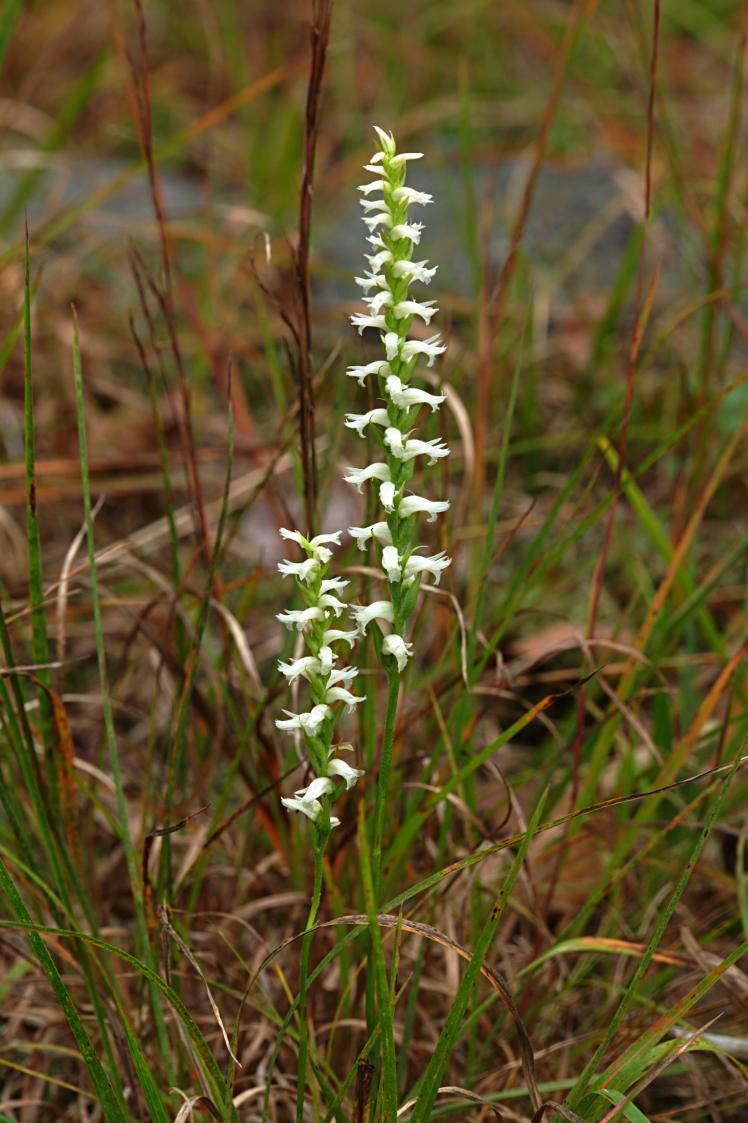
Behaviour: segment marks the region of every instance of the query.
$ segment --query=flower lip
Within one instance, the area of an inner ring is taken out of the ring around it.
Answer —
[[[385,521],[380,521],[365,527],[349,527],[348,532],[351,537],[355,539],[358,547],[363,550],[366,549],[369,540],[373,537],[378,541],[386,545],[392,545],[392,539],[391,532],[388,525]]]
[[[406,518],[418,513],[427,513],[429,522],[435,521],[436,515],[447,511],[451,505],[448,500],[435,501],[412,494],[402,497],[398,505],[398,513],[401,517]]]
[[[302,730],[315,737],[325,720],[332,716],[332,709],[326,704],[322,703],[315,706],[308,713],[295,714],[287,710],[282,711],[289,716],[285,719],[278,719],[275,723],[277,728],[286,731]]]
[[[319,659],[313,655],[304,656],[289,663],[281,661],[278,664],[278,668],[287,679],[289,683],[293,683],[299,676],[309,679],[313,675],[319,673],[320,669]]]
[[[311,622],[324,619],[324,611],[318,606],[312,606],[299,610],[288,610],[282,613],[276,614],[276,618],[287,627],[296,627],[298,631],[302,631]]]
[[[380,600],[364,606],[352,606],[352,611],[359,627],[362,633],[366,633],[366,628],[371,621],[375,619],[381,619],[392,624],[394,617],[394,609],[392,603],[389,601]]]
[[[355,784],[359,777],[364,776],[364,771],[352,767],[344,761],[337,758],[332,758],[328,763],[328,772],[333,775],[336,775],[344,779],[346,786],[346,790],[350,790]]]
[[[385,637],[382,647],[385,653],[393,656],[396,660],[399,672],[404,670],[408,660],[412,655],[413,644],[405,641],[402,636],[396,633],[392,633]]]
[[[353,484],[360,492],[362,484],[371,479],[376,479],[381,482],[390,481],[390,470],[389,465],[384,462],[376,462],[362,469],[358,469],[351,467],[347,468],[348,475],[344,476],[344,481]]]

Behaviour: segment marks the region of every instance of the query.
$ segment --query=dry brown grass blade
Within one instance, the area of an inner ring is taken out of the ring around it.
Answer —
[[[159,919],[163,931],[177,946],[203,982],[210,1007],[219,1028],[226,1049],[233,1063],[241,1069],[241,1064],[231,1048],[230,1040],[217,1004],[214,999],[207,979],[200,965],[191,950],[170,922],[168,907],[162,903],[159,909]]]
[[[500,1106],[470,1090],[459,1086],[446,1085],[439,1088],[438,1095],[452,1095],[473,1103],[481,1105],[493,1114],[496,1119],[518,1122],[522,1119],[514,1112]],[[398,1120],[419,1102],[414,1098],[401,1107],[398,1111]]]
[[[319,134],[320,99],[327,55],[332,7],[332,0],[314,0],[310,27],[311,63],[306,95],[303,163],[300,189],[298,243],[293,254],[296,283],[297,311],[291,331],[295,346],[293,367],[296,379],[299,407],[299,434],[307,536],[315,535],[317,525],[317,494],[316,429],[312,348],[311,295],[309,264],[315,156]]]
[[[541,1123],[546,1113],[552,1111],[560,1115],[569,1123],[587,1123],[587,1121],[570,1109],[554,1101],[544,1101],[532,1117],[532,1123]]]
[[[369,1123],[371,1111],[371,1095],[374,1067],[369,1061],[363,1059],[358,1062],[355,1090],[355,1096],[353,1112],[351,1118],[351,1123]]]
[[[78,869],[82,869],[81,839],[74,760],[75,756],[71,729],[64,703],[58,693],[34,675],[27,675],[39,691],[43,691],[51,704],[52,718],[56,741],[55,765],[60,795],[60,806],[63,821],[62,826],[66,841]]]

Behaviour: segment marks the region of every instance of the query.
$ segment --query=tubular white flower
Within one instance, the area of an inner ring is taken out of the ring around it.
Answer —
[[[372,271],[377,272],[384,265],[393,263],[393,255],[391,250],[387,249],[383,249],[374,255],[364,255]],[[402,275],[397,273],[394,275]]]
[[[388,362],[400,356],[402,343],[401,339],[397,332],[392,331],[386,333],[383,339]]]
[[[415,203],[425,205],[433,202],[433,196],[429,194],[403,185],[395,189],[392,193],[392,197],[398,202]]]
[[[438,265],[427,269],[427,261],[415,262],[408,260],[401,260],[394,263],[392,269],[394,276],[399,277],[406,277],[411,281],[413,280],[428,284],[436,273],[438,269]]]
[[[346,762],[337,758],[332,758],[328,764],[328,770],[329,774],[338,776],[345,781],[346,790],[352,789],[360,777],[364,775],[364,771],[356,769],[351,766]]]
[[[314,706],[311,711],[299,714],[294,714],[290,711],[284,710],[283,712],[288,715],[287,719],[278,719],[275,723],[276,727],[285,731],[303,730],[313,736],[316,736],[324,722],[334,714],[329,705],[323,703]]]
[[[371,374],[381,374],[386,375],[390,369],[388,363],[383,360],[375,360],[373,362],[363,365],[349,367],[346,372],[347,376],[356,378],[361,386],[363,386],[367,377]]]
[[[382,647],[384,652],[392,656],[396,659],[397,665],[400,672],[404,670],[408,660],[412,655],[413,644],[405,641],[402,636],[396,633],[392,633],[384,638]]]
[[[354,485],[360,492],[362,484],[371,479],[376,479],[382,482],[390,481],[390,469],[389,465],[383,462],[376,462],[362,469],[357,469],[350,467],[347,470],[349,474],[343,477],[345,481]]]
[[[380,211],[375,214],[366,216],[362,219],[372,233],[380,226],[388,227],[392,225],[392,220],[387,211]]]
[[[310,680],[311,675],[319,674],[320,670],[320,664],[319,659],[315,656],[304,656],[290,663],[278,662],[278,668],[291,684],[300,676]]]
[[[328,686],[331,687],[336,685],[341,682],[347,686],[357,677],[359,673],[358,668],[345,667],[331,670],[328,681]]]
[[[380,521],[365,527],[348,527],[348,534],[355,540],[359,549],[365,549],[369,541],[373,538],[386,545],[392,545],[391,533],[386,522]]]
[[[404,455],[404,434],[397,428],[393,427],[389,427],[385,430],[384,437],[384,442],[392,454],[399,459],[403,459]]]
[[[358,276],[354,277],[354,282],[367,293],[369,289],[378,285],[386,284],[386,278],[381,274],[371,273],[367,273],[362,277]]]
[[[419,244],[422,230],[424,229],[423,223],[417,223],[409,224],[403,223],[392,227],[390,232],[393,239],[399,240],[402,239],[408,239],[415,245]]]
[[[394,613],[392,602],[383,600],[377,601],[365,606],[352,606],[351,610],[358,626],[361,632],[365,634],[368,624],[375,619],[380,619],[389,623],[393,623]]]
[[[332,594],[324,594],[319,597],[319,603],[322,607],[332,609],[335,617],[339,617],[345,610],[347,606],[338,598],[337,598]]]
[[[390,160],[391,165],[395,167],[400,167],[408,161],[411,160],[423,158],[424,153],[416,152],[407,152],[403,153],[400,153],[392,157]]]
[[[393,301],[392,294],[386,290],[382,290],[371,297],[365,297],[364,301],[373,315],[378,316],[382,309],[392,306]]]
[[[359,334],[361,334],[365,328],[370,327],[381,329],[386,329],[386,322],[384,316],[377,315],[355,314],[351,317],[351,323],[359,329]]]
[[[318,653],[318,657],[320,665],[320,672],[323,676],[327,676],[332,672],[335,656],[330,646],[323,643],[319,648]]]
[[[429,405],[433,413],[438,409],[442,402],[446,400],[446,395],[435,395],[408,385],[404,386],[399,377],[390,374],[386,379],[386,390],[394,404],[401,408],[409,408],[423,404]]]
[[[382,179],[377,179],[366,184],[357,186],[357,190],[367,195],[373,190],[383,191],[385,186],[385,181]]]
[[[327,702],[340,701],[344,702],[348,713],[352,712],[355,706],[359,704],[364,700],[362,696],[355,695],[343,687],[337,686],[333,686],[326,691],[326,698]]]
[[[325,579],[320,582],[319,593],[324,595],[334,591],[339,592],[345,589],[349,585],[349,580],[338,577]]]
[[[320,565],[319,559],[315,557],[311,557],[302,562],[293,562],[285,560],[278,563],[278,569],[282,575],[297,577],[299,581],[307,583],[319,571]]]
[[[305,549],[310,549],[311,547],[309,542],[300,532],[284,528],[280,528],[279,531],[280,536],[284,539],[293,541]]]
[[[382,567],[386,574],[388,581],[392,582],[401,580],[402,574],[402,568],[400,556],[397,547],[390,545],[383,549],[381,559],[382,563]]]
[[[336,545],[340,545],[340,531],[326,534],[320,534],[308,540],[299,531],[291,531],[285,528],[280,528],[279,533],[282,538],[293,541],[309,552],[316,555],[319,551],[319,547],[326,543],[331,543]],[[328,556],[325,560],[329,560],[329,556],[329,551],[324,551]]]
[[[432,366],[435,358],[446,351],[446,347],[441,342],[439,335],[436,335],[425,341],[413,340],[405,340],[402,344],[400,351],[401,358],[407,361],[420,354],[427,356],[427,365]]]
[[[394,483],[387,481],[380,485],[379,492],[380,501],[385,510],[389,513],[394,509],[396,490]]]
[[[373,128],[379,138],[382,150],[376,153],[372,158],[373,162],[382,160],[385,155],[392,155],[395,151],[395,143],[393,134],[374,124]]]
[[[375,214],[380,213],[384,216],[387,225],[392,225],[392,218],[390,208],[383,198],[378,197],[371,199],[360,199],[359,204],[365,213],[362,217],[362,221],[367,225],[367,218],[374,217]]]
[[[448,456],[450,452],[449,448],[439,439],[424,441],[410,437],[406,441],[401,454],[402,459],[406,461],[410,460],[419,455],[424,455],[428,457],[428,462],[431,466],[439,459]]]
[[[450,506],[450,501],[434,501],[414,495],[409,495],[402,498],[398,505],[398,513],[402,519],[418,513],[427,513],[429,522],[435,521],[437,514],[446,512]]]
[[[404,567],[403,576],[404,584],[412,584],[416,577],[425,572],[431,573],[435,585],[439,585],[441,574],[451,564],[451,560],[443,551],[431,557],[422,557],[414,555],[409,558]]]
[[[323,544],[330,543],[336,545],[340,545],[340,539],[341,531],[337,531],[330,533],[320,534],[312,538],[309,543],[311,549],[315,554],[319,554],[319,549]],[[326,560],[330,561],[330,556],[329,551],[325,550],[324,553],[328,555]]]
[[[347,414],[344,421],[345,426],[355,430],[360,436],[364,436],[364,431],[369,424],[376,424],[382,426],[389,425],[389,419],[386,409],[379,408],[370,410],[365,414]]]
[[[420,316],[428,325],[433,316],[438,310],[435,302],[431,301],[423,303],[409,300],[405,300],[393,305],[392,310],[393,314],[399,319],[415,315]]]
[[[296,810],[315,821],[323,809],[319,798],[334,791],[334,784],[328,777],[317,777],[305,788],[297,790],[294,798],[281,797],[281,802],[290,810]],[[334,824],[331,816],[331,825],[339,825],[339,819]]]
[[[314,621],[324,619],[324,610],[318,606],[314,606],[299,610],[290,610],[276,615],[276,619],[289,628],[294,627],[299,631],[303,631],[307,625]]]
[[[328,645],[339,640],[344,640],[351,648],[358,637],[358,632],[354,630],[327,629],[323,634],[322,640],[324,645]]]

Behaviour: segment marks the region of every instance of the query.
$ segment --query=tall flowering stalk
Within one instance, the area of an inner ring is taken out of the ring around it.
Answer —
[[[350,468],[345,478],[361,492],[364,482],[377,486],[382,517],[369,526],[348,528],[360,548],[366,550],[373,541],[388,587],[388,597],[352,609],[360,632],[377,621],[377,648],[388,675],[389,687],[375,815],[373,856],[376,885],[379,880],[385,801],[388,790],[400,678],[414,649],[408,637],[408,622],[416,606],[421,578],[428,574],[436,585],[451,559],[442,552],[425,557],[418,542],[418,516],[425,514],[431,523],[450,506],[448,500],[432,500],[415,494],[410,487],[419,458],[432,465],[450,453],[441,439],[424,440],[414,435],[414,423],[423,406],[436,412],[446,396],[427,391],[414,380],[419,359],[431,366],[445,348],[437,334],[425,340],[408,338],[415,318],[429,325],[437,310],[435,302],[414,300],[409,291],[413,284],[429,284],[437,269],[412,259],[424,225],[409,219],[409,207],[431,203],[433,197],[404,185],[408,161],[421,158],[421,153],[397,152],[393,136],[374,126],[380,143],[366,168],[375,178],[359,187],[372,253],[365,255],[369,268],[356,282],[364,290],[367,312],[351,317],[359,333],[370,327],[379,332],[384,355],[368,363],[350,367],[346,373],[364,386],[367,379],[375,378],[383,405],[362,414],[348,414],[344,423],[363,437],[367,431],[373,432],[383,456],[364,468]]]
[[[340,758],[339,753],[353,746],[333,743],[335,722],[342,706],[351,710],[363,700],[349,689],[358,672],[355,668],[338,665],[339,644],[352,646],[359,632],[338,628],[338,622],[347,607],[337,594],[343,591],[348,582],[338,577],[326,577],[332,554],[327,543],[339,544],[340,532],[308,538],[299,532],[280,529],[281,537],[296,543],[305,555],[302,561],[283,561],[279,563],[279,572],[294,579],[305,607],[281,612],[277,617],[285,626],[303,635],[305,652],[289,662],[279,661],[279,669],[290,684],[305,682],[308,688],[309,709],[296,713],[284,710],[286,716],[276,721],[277,728],[300,737],[305,761],[314,774],[308,784],[281,801],[288,810],[297,811],[311,820],[312,842],[315,864],[313,889],[301,951],[298,1006],[300,1026],[296,1115],[298,1123],[303,1121],[308,1043],[306,1018],[307,990],[312,934],[321,899],[323,854],[331,831],[340,821],[329,812],[332,798],[345,788],[349,790],[363,773]]]
[[[348,582],[326,575],[332,555],[328,543],[339,544],[340,532],[308,538],[296,531],[281,530],[281,535],[301,547],[303,560],[280,562],[279,571],[294,578],[305,607],[280,613],[278,619],[303,637],[304,651],[278,667],[290,684],[307,683],[309,709],[286,713],[275,725],[299,738],[312,778],[292,795],[281,798],[285,807],[311,819],[315,869],[314,887],[301,955],[299,1000],[300,1034],[296,1118],[302,1123],[307,1056],[306,993],[312,932],[320,902],[322,857],[331,829],[339,823],[329,810],[334,797],[364,774],[341,759],[339,752],[352,746],[334,744],[334,726],[341,707],[353,708],[363,699],[350,690],[358,670],[338,664],[337,644],[351,644],[372,624],[377,650],[388,677],[388,694],[375,808],[372,855],[372,880],[376,894],[380,888],[382,840],[401,676],[414,650],[407,631],[424,574],[437,584],[450,559],[442,552],[427,557],[418,541],[418,516],[425,515],[430,523],[449,508],[448,500],[433,500],[415,494],[411,486],[419,457],[432,465],[450,453],[440,439],[424,440],[414,435],[415,422],[423,406],[435,412],[446,398],[428,391],[415,381],[417,361],[424,360],[430,367],[445,348],[436,334],[425,340],[408,337],[416,317],[429,324],[437,309],[433,301],[420,302],[410,296],[411,284],[428,284],[436,271],[412,255],[421,238],[422,224],[408,220],[411,205],[431,203],[431,196],[405,186],[407,164],[421,153],[397,153],[393,136],[375,127],[381,145],[366,168],[376,178],[360,187],[372,254],[365,255],[370,269],[356,281],[364,291],[367,311],[351,318],[361,333],[367,326],[379,331],[384,355],[346,372],[363,386],[368,378],[375,378],[383,404],[363,414],[346,414],[345,424],[363,437],[371,428],[381,449],[381,458],[363,468],[350,468],[345,479],[360,490],[369,481],[377,486],[382,516],[369,526],[348,528],[362,551],[373,543],[387,582],[387,596],[366,605],[353,605],[354,630],[339,627],[346,606],[339,596]],[[386,1118],[396,1115],[396,1078],[388,983],[380,948],[376,978],[380,1012],[390,1011],[388,1025],[382,1025],[383,1056],[389,1076],[383,1083]]]

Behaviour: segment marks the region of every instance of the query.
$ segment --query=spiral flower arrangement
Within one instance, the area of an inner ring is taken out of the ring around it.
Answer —
[[[287,809],[299,812],[323,826],[339,826],[339,819],[329,814],[329,800],[321,801],[336,791],[336,781],[342,780],[349,790],[363,773],[337,756],[340,751],[353,748],[348,744],[333,746],[333,735],[337,712],[333,707],[341,702],[350,711],[363,700],[348,689],[359,672],[356,668],[336,665],[339,657],[334,650],[340,643],[352,646],[359,631],[341,629],[335,625],[348,606],[337,596],[349,583],[340,577],[325,577],[332,555],[328,543],[339,544],[340,532],[307,538],[299,532],[284,529],[279,532],[283,538],[297,543],[307,556],[301,561],[283,561],[278,564],[281,574],[294,577],[306,607],[281,612],[277,618],[286,626],[303,634],[307,653],[289,662],[279,661],[279,669],[290,685],[299,679],[307,681],[311,705],[307,711],[296,713],[285,711],[286,717],[275,722],[282,731],[301,733],[306,757],[316,775],[306,787],[296,790],[293,797],[282,797],[282,803]]]
[[[409,221],[409,207],[431,203],[433,197],[404,185],[408,161],[421,158],[422,153],[397,152],[393,136],[374,126],[381,145],[364,168],[376,177],[359,188],[372,253],[365,255],[370,268],[355,281],[364,290],[367,312],[351,317],[359,333],[370,327],[379,331],[384,354],[381,359],[348,368],[347,374],[363,386],[368,378],[375,377],[384,405],[362,414],[347,414],[345,424],[362,436],[371,427],[384,456],[363,468],[350,468],[344,479],[361,491],[363,483],[375,481],[384,517],[368,526],[348,528],[360,548],[365,550],[373,540],[388,583],[389,598],[353,608],[354,620],[362,633],[373,619],[390,626],[380,645],[385,664],[391,658],[402,673],[412,653],[412,643],[406,638],[408,621],[415,607],[421,576],[429,573],[436,585],[451,559],[442,552],[422,557],[416,538],[417,515],[426,514],[430,522],[449,508],[449,500],[430,500],[409,490],[418,457],[432,465],[450,453],[441,439],[423,440],[414,435],[414,419],[423,405],[436,412],[446,396],[428,392],[414,381],[416,363],[423,358],[430,367],[445,348],[437,334],[425,340],[407,338],[416,317],[428,324],[438,310],[434,301],[416,301],[410,294],[411,284],[429,284],[437,269],[424,261],[413,261],[414,248],[419,244],[424,224]]]

